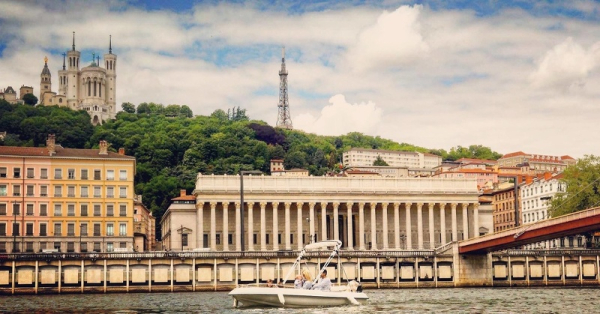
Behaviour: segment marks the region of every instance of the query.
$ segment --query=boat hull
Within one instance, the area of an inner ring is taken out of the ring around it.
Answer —
[[[234,304],[239,305],[240,302],[244,307],[251,306],[288,307],[326,307],[352,305],[357,305],[365,303],[368,299],[366,294],[359,292],[339,291],[341,292],[282,288],[252,287],[245,287],[243,288],[236,288],[229,293],[234,299]]]

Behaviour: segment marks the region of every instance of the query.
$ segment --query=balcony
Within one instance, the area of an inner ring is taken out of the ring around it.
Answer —
[[[15,192],[14,191],[13,196],[21,196],[21,193],[19,192]]]
[[[34,178],[34,176],[32,175],[27,175],[27,178],[30,179]]]
[[[75,194],[74,193],[70,193],[66,196],[71,197],[75,197]]]
[[[62,179],[62,176],[55,176],[54,179]]]
[[[81,197],[85,198],[89,197],[88,196],[87,192],[86,194],[81,194]]]
[[[48,179],[48,176],[47,175],[43,175],[39,178],[42,179]]]
[[[41,193],[40,196],[42,197],[46,197],[49,195],[46,193]]]
[[[54,197],[62,197],[62,193],[56,193],[55,192]]]
[[[82,174],[81,179],[83,180],[87,180],[88,178],[88,176],[87,175],[83,176]]]
[[[69,232],[68,231],[67,236],[75,236],[75,233],[73,232]]]

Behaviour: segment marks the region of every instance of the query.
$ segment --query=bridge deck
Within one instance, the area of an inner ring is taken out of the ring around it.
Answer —
[[[545,241],[562,237],[600,229],[600,207],[596,207],[590,209],[534,223],[528,224],[511,229],[459,242],[459,253],[464,254],[477,254],[507,249],[523,245]]]

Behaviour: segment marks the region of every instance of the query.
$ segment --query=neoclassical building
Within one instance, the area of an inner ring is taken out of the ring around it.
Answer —
[[[75,33],[73,33],[73,40],[72,49],[63,54],[63,64],[62,69],[58,71],[59,84],[58,93],[52,91],[51,73],[48,67],[48,59],[45,57],[45,63],[40,76],[40,94],[39,103],[43,105],[51,105],[66,106],[75,110],[87,110],[94,125],[100,124],[104,121],[116,118],[116,76],[117,56],[112,53],[112,42],[109,38],[108,53],[103,56],[104,68],[100,62],[100,56],[93,54],[91,63],[80,69],[81,52],[76,50],[75,41]]]
[[[243,193],[245,206],[242,218],[240,200],[240,176],[230,175],[208,175],[198,174],[194,193],[196,197],[194,213],[190,208],[181,210],[187,219],[178,221],[177,228],[182,231],[179,236],[185,239],[188,249],[207,249],[221,251],[238,251],[242,249],[242,234],[245,250],[254,251],[279,250],[297,250],[314,240],[339,239],[344,243],[345,250],[362,250],[431,249],[452,241],[473,237],[479,228],[478,205],[478,193],[476,181],[468,179],[353,177],[307,177],[245,176]],[[174,207],[170,212],[171,217],[163,218],[164,223],[173,221],[178,213]],[[178,249],[183,245],[171,236],[171,246]]]

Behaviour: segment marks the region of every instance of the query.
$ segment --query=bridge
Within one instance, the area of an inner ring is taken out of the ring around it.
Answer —
[[[534,223],[529,224],[483,236],[458,242],[458,249],[460,254],[482,254],[516,247],[520,246],[587,232],[598,230],[600,229],[600,207],[596,207],[590,209]]]

